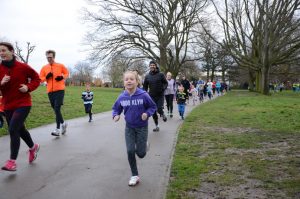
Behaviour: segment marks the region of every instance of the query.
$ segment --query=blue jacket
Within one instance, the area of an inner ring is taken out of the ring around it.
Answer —
[[[142,119],[142,114],[147,112],[148,118],[153,115],[156,110],[156,105],[151,98],[147,92],[139,88],[138,87],[136,91],[131,97],[129,94],[126,90],[122,92],[114,104],[112,108],[112,116],[114,117],[121,114],[124,109],[124,114],[126,123],[128,127],[133,128],[143,127],[148,125],[148,119],[144,121]]]

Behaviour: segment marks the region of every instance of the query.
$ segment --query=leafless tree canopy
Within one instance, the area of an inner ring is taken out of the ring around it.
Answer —
[[[114,0],[88,0],[88,2],[96,7],[99,11],[84,10],[85,15],[84,19],[91,24],[94,28],[87,34],[86,39],[87,43],[91,46],[92,50],[91,58],[95,61],[102,61],[109,57],[113,57],[118,54],[125,51],[130,51],[133,59],[141,59],[150,58],[159,61],[162,71],[171,71],[174,73],[178,73],[180,65],[185,61],[188,45],[190,29],[198,22],[198,15],[206,4],[206,0]]]
[[[223,10],[213,1],[215,7],[220,20],[222,21],[224,32],[224,43],[219,43],[227,48],[236,61],[240,66],[245,67],[257,74],[255,75],[257,90],[267,95],[268,93],[269,74],[273,67],[284,64],[291,63],[295,63],[295,61],[299,60],[300,38],[299,30],[300,26],[299,12],[300,0],[224,0],[225,10]]]
[[[77,85],[84,85],[85,83],[89,83],[93,82],[93,76],[95,69],[96,68],[89,63],[87,62],[79,62],[75,64],[74,70],[70,70],[70,80],[72,84]]]
[[[16,47],[15,51],[17,52],[15,52],[17,56],[22,62],[27,63],[29,62],[29,59],[30,55],[34,50],[36,46],[30,44],[32,43],[28,42],[27,43],[25,54],[24,54],[22,49],[18,44],[18,42],[15,42],[15,47]]]

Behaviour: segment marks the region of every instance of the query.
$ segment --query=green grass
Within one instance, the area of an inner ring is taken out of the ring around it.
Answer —
[[[50,105],[46,91],[46,87],[41,86],[32,93],[32,97],[33,105],[30,113],[26,121],[27,128],[32,128],[51,123],[55,123],[54,113]],[[85,87],[70,87],[72,86],[66,88],[64,100],[64,104],[62,108],[62,113],[65,119],[70,119],[86,115],[84,109],[83,102],[81,98],[81,94],[85,89]],[[111,110],[113,103],[121,92],[121,89],[104,88],[94,87],[91,89],[94,93],[94,97],[93,112],[98,113],[107,111]],[[4,135],[7,134],[7,126],[6,126],[0,130],[0,135]]]
[[[270,96],[263,96],[259,94],[243,91],[237,92],[233,91],[226,95],[204,104],[194,109],[186,119],[179,133],[174,157],[171,170],[171,175],[166,198],[249,198],[251,194],[258,191],[263,192],[262,198],[295,198],[300,196],[300,174],[299,170],[300,164],[299,156],[300,152],[300,105],[299,100],[300,94],[289,92],[277,93]]]

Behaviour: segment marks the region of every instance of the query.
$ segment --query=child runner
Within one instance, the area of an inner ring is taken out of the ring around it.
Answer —
[[[82,92],[82,97],[85,109],[85,112],[89,114],[89,122],[93,121],[92,120],[92,111],[93,97],[93,93],[90,89],[90,84],[86,84],[86,90]]]
[[[128,159],[131,170],[132,175],[129,181],[128,186],[135,186],[140,180],[139,174],[138,172],[135,154],[140,158],[144,158],[146,154],[147,149],[148,129],[148,118],[154,114],[156,110],[156,105],[147,92],[137,87],[139,82],[138,77],[136,73],[132,71],[127,71],[124,75],[124,85],[125,89],[120,95],[114,104],[112,108],[112,116],[114,121],[116,122],[120,119],[120,115],[124,109],[125,120],[126,122],[125,132],[125,136],[127,151]]]
[[[20,62],[16,60],[14,53],[14,48],[12,44],[5,42],[0,42],[0,57],[2,61],[0,64],[0,89],[3,97],[2,100],[4,107],[5,116],[8,124],[8,129],[10,136],[10,159],[6,161],[5,165],[2,168],[2,170],[12,171],[16,171],[17,167],[16,160],[18,156],[20,145],[20,138],[22,138],[29,148],[29,163],[31,163],[36,159],[39,148],[39,144],[34,143],[30,134],[26,128],[24,123],[30,111],[32,104],[31,96],[30,93],[36,89],[40,85],[40,80],[39,76],[36,71],[26,64]]]
[[[191,84],[191,88],[189,92],[190,93],[192,97],[193,105],[196,105],[196,103],[198,99],[198,91],[193,84],[192,86]]]
[[[181,116],[182,120],[184,120],[184,116],[186,101],[187,97],[186,99],[186,93],[184,92],[184,88],[185,87],[182,86],[178,87],[178,90],[176,94],[176,99],[178,106],[179,115]]]

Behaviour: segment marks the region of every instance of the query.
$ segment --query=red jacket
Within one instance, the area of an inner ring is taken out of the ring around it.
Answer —
[[[40,79],[38,74],[36,71],[26,64],[15,60],[13,66],[9,67],[5,66],[0,63],[0,82],[6,74],[10,76],[10,81],[3,85],[0,84],[0,89],[2,93],[3,99],[2,97],[2,102],[5,110],[13,110],[20,107],[28,106],[32,105],[31,99],[30,92],[36,89],[40,84]],[[25,93],[20,92],[19,89],[21,84],[27,84],[29,91]]]

